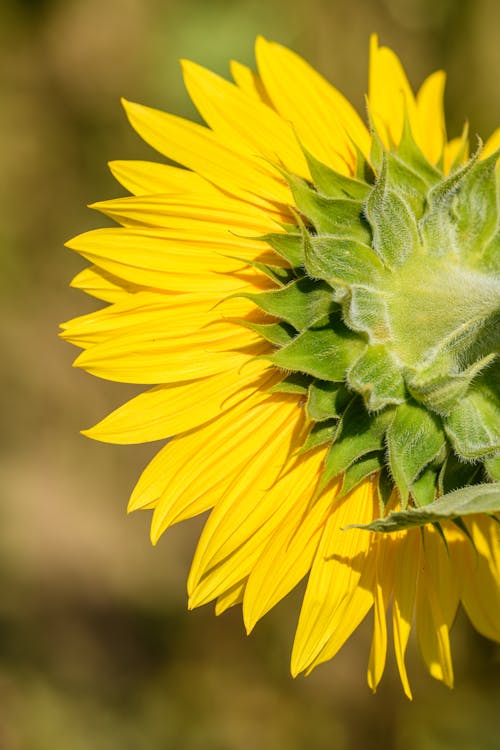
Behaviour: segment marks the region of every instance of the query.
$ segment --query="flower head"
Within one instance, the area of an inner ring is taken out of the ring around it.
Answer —
[[[449,633],[460,601],[478,632],[500,641],[500,543],[494,514],[499,508],[500,452],[498,366],[500,283],[497,157],[500,129],[469,158],[467,129],[457,138],[447,140],[443,110],[444,73],[433,73],[414,96],[397,56],[372,38],[367,126],[346,99],[293,52],[260,38],[256,46],[258,73],[232,62],[233,84],[190,62],[182,63],[186,86],[207,127],[130,102],[123,102],[130,122],[146,142],[184,168],[151,162],[112,162],[111,170],[132,196],[94,205],[122,226],[89,232],[67,243],[92,263],[72,283],[109,305],[64,325],[63,337],[83,348],[75,364],[98,376],[116,381],[154,385],[85,433],[98,440],[125,444],[171,438],[146,468],[132,494],[129,509],[151,508],[153,543],[170,525],[210,510],[193,561],[188,583],[190,608],[215,600],[217,614],[241,602],[247,631],[306,575],[308,579],[293,648],[292,673],[307,672],[333,656],[372,609],[374,625],[367,680],[374,690],[383,674],[387,647],[387,611],[391,607],[395,655],[404,690],[411,697],[404,659],[413,619],[422,655],[430,674],[452,686],[453,675]]]

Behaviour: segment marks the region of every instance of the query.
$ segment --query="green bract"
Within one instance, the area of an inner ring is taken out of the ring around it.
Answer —
[[[306,153],[314,183],[286,174],[294,196],[299,228],[264,238],[294,268],[279,290],[252,295],[251,299],[263,310],[282,322],[260,327],[260,333],[276,346],[271,362],[290,373],[279,389],[303,394],[312,428],[304,450],[329,443],[324,469],[324,482],[343,474],[343,494],[377,471],[382,513],[395,485],[403,508],[425,506],[463,486],[500,481],[500,406],[498,349],[500,341],[500,251],[499,184],[495,169],[499,153],[482,160],[481,149],[464,165],[455,166],[449,175],[429,163],[414,143],[407,125],[399,148],[387,151],[375,136],[370,168],[364,163],[356,180],[338,174]],[[439,518],[457,518],[452,497],[440,510]],[[397,529],[413,523],[412,515],[398,518]],[[390,525],[372,525],[374,530],[394,530]]]

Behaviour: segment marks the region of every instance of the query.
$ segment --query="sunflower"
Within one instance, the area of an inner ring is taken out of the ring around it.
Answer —
[[[257,73],[237,62],[231,64],[232,83],[192,62],[182,62],[186,87],[206,126],[127,101],[123,105],[132,126],[149,145],[178,165],[143,161],[111,162],[111,172],[132,195],[92,205],[122,226],[87,232],[67,244],[93,264],[75,277],[72,285],[108,304],[101,309],[65,323],[62,337],[83,349],[74,365],[108,380],[152,386],[83,433],[100,441],[125,444],[169,439],[143,472],[131,496],[129,510],[151,509],[153,544],[173,524],[209,511],[188,578],[189,608],[215,600],[216,614],[241,603],[247,632],[306,576],[307,581],[290,662],[293,676],[332,658],[371,611],[373,615],[373,638],[368,661],[368,685],[375,691],[384,671],[390,616],[396,660],[404,692],[412,697],[404,658],[413,624],[425,666],[435,679],[454,684],[449,633],[460,602],[474,627],[486,637],[500,641],[500,551],[498,525],[500,462],[498,347],[500,284],[497,162],[500,128],[469,157],[468,131],[448,141],[443,110],[444,72],[432,73],[415,96],[395,53],[371,40],[367,126],[343,95],[292,51],[259,37],[256,44]]]

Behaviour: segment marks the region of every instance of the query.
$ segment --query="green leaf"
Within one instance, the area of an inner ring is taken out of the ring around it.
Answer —
[[[306,410],[309,418],[316,421],[322,421],[327,419],[340,417],[343,411],[352,397],[342,383],[338,383],[318,380],[314,380],[309,387],[308,398],[306,406]]]
[[[467,393],[455,406],[444,422],[446,432],[456,452],[467,459],[473,459],[500,452],[500,395],[498,389],[498,380],[499,368],[495,367],[485,372],[474,382]]]
[[[358,336],[345,327],[340,319],[334,320],[333,317],[323,325],[310,328],[300,335],[284,348],[274,354],[269,358],[277,367],[305,373],[323,380],[340,381],[344,380],[346,371],[353,361],[361,352],[365,345]]]
[[[347,374],[347,384],[362,396],[369,410],[378,410],[390,404],[399,404],[404,402],[407,396],[403,378],[400,368],[383,344],[374,344],[368,348],[352,366]]]
[[[341,498],[350,492],[362,482],[376,472],[380,472],[383,466],[383,453],[367,454],[360,458],[348,468],[344,474],[342,487],[336,498]]]
[[[390,469],[395,482],[400,494],[402,504],[406,504],[410,487],[424,468],[432,461],[441,450],[445,442],[445,436],[438,418],[414,401],[409,401],[396,408],[395,416],[387,431],[386,436]]]
[[[486,272],[486,273],[500,275],[500,233],[497,233],[486,246],[482,254],[478,260],[478,264],[482,270]]]
[[[330,286],[325,283],[303,277],[283,288],[278,290],[254,294],[250,293],[242,293],[240,296],[250,299],[265,312],[290,324],[299,331],[306,329],[319,320],[336,310],[337,306],[333,299],[333,292]]]
[[[393,409],[387,409],[375,415],[368,414],[361,399],[355,397],[344,412],[341,430],[335,442],[331,447],[325,459],[325,465],[324,478],[328,480],[340,473],[345,472],[352,463],[368,453],[382,450],[384,446],[384,435],[394,415]]]
[[[385,271],[384,267],[374,251],[367,245],[354,240],[346,239],[332,235],[311,236],[305,243],[304,253],[306,270],[310,276],[326,280],[331,284],[351,285],[356,284],[376,284]]]
[[[346,198],[359,199],[363,200],[369,194],[371,187],[367,184],[359,180],[350,178],[335,171],[318,160],[309,152],[304,147],[303,150],[310,170],[313,181],[318,190],[326,196],[334,198]]]
[[[353,524],[345,528],[359,528],[377,532],[388,533],[428,524],[451,520],[472,514],[481,513],[491,514],[500,511],[500,482],[491,484],[481,484],[463,488],[447,494],[441,497],[432,503],[422,508],[413,508],[403,511],[391,512],[387,517],[376,520],[369,524]]]
[[[391,269],[398,268],[419,245],[419,239],[416,221],[409,207],[399,193],[389,188],[387,176],[387,160],[384,159],[381,172],[373,190],[366,203],[366,213],[373,232],[373,247],[386,266]]]
[[[425,198],[429,188],[427,182],[405,163],[399,157],[396,152],[389,152],[386,157],[387,161],[387,179],[389,188],[396,192],[405,202],[417,220],[422,216],[424,210]]]

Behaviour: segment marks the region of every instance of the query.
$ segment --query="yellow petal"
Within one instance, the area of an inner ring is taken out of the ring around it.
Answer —
[[[389,535],[385,536],[380,535],[376,541],[376,571],[374,589],[374,629],[368,668],[368,684],[374,693],[382,677],[385,666],[387,649],[387,628],[386,611],[392,594],[394,579],[394,563],[396,548],[396,540]]]
[[[146,289],[145,287],[123,280],[96,266],[91,266],[86,268],[76,275],[71,283],[71,287],[79,289],[96,298],[111,303],[122,301],[129,297],[130,295]]]
[[[202,329],[188,332],[167,331],[155,323],[134,333],[127,333],[86,349],[76,358],[74,365],[102,378],[115,381],[142,384],[171,383],[181,380],[197,379],[241,367],[248,361],[248,355],[258,356],[269,352],[269,345],[263,343],[259,335],[234,323],[219,321]],[[246,354],[237,350],[244,349]]]
[[[398,539],[394,569],[395,575],[392,617],[394,644],[396,660],[401,680],[405,694],[411,701],[412,697],[404,659],[412,624],[421,553],[421,539],[419,530],[409,530]]]
[[[121,444],[139,443],[158,440],[193,429],[221,415],[225,411],[265,384],[263,373],[266,367],[264,361],[258,361],[251,367],[244,367],[237,371],[233,370],[198,381],[171,385],[163,385],[142,393],[117,409],[92,428],[82,431],[87,436],[100,441]]]
[[[208,129],[184,119],[157,110],[124,100],[123,104],[130,122],[132,126],[144,140],[165,156],[192,170],[230,194],[242,197],[260,205],[268,206],[276,201],[287,204],[292,200],[289,188],[273,169],[260,160],[250,156],[234,152],[224,140]]]
[[[286,170],[308,179],[310,175],[305,158],[290,124],[264,103],[258,101],[251,95],[212,72],[190,61],[183,61],[184,81],[190,97],[205,121],[216,134],[231,144],[233,149],[251,156],[260,154],[272,163],[282,164]]]
[[[300,412],[295,399],[285,401],[272,399],[265,393],[256,392],[217,419],[191,433],[174,440],[169,444],[171,460],[163,493],[159,500],[152,519],[151,535],[154,544],[169,526],[199,513],[211,507],[223,496],[226,489],[241,477],[259,454],[271,430],[276,423],[288,431],[293,415]]]
[[[215,610],[215,615],[220,615],[228,609],[242,602],[245,588],[245,579],[236,584],[218,597],[216,601]]]
[[[243,603],[243,613],[245,626],[249,634],[259,619],[289,593],[310,570],[326,519],[335,501],[335,497],[339,489],[339,482],[335,483],[321,494],[317,499],[309,499],[314,494],[321,468],[316,462],[322,460],[322,452],[302,465],[302,471],[309,489],[302,497],[297,493],[299,498],[295,508],[275,531],[249,575]]]
[[[419,126],[417,130],[416,142],[431,163],[437,164],[441,158],[446,140],[446,131],[443,101],[446,74],[442,71],[436,71],[424,81],[417,95],[417,117]]]
[[[261,102],[263,102],[269,106],[273,106],[259,76],[252,70],[248,67],[234,60],[230,63],[231,74],[235,82],[245,93]]]
[[[293,676],[317,663],[332,657],[344,643],[367,613],[373,603],[372,586],[359,587],[361,575],[368,575],[373,569],[374,558],[371,553],[372,534],[360,529],[343,529],[351,523],[367,523],[379,513],[375,497],[375,488],[372,481],[366,481],[341,501],[328,520],[312,567],[301,611],[293,648],[291,668]],[[351,600],[353,604],[348,619],[346,615]]]
[[[500,618],[498,614],[500,610],[500,539],[498,522],[487,517],[476,516],[467,524],[474,541],[475,551],[469,541],[464,540],[459,559],[455,553],[455,564],[460,565],[462,589],[461,593],[462,603],[473,625],[482,635],[500,643]]]
[[[345,174],[354,171],[355,163],[355,153],[352,142],[356,144],[364,154],[368,155],[370,147],[370,136],[359,116],[347,100],[317,72],[295,53],[282,46],[259,37],[256,44],[256,57],[260,76],[268,95],[277,111],[285,120],[289,120],[296,131],[299,139],[308,150],[324,163]]]
[[[466,162],[469,157],[468,133],[469,131],[467,122],[464,126],[461,136],[450,140],[445,146],[444,153],[444,164],[443,166],[445,174],[449,174],[453,165],[456,167]],[[455,164],[460,155],[462,155],[459,164]]]
[[[219,295],[199,293],[175,294],[147,292],[139,292],[130,294],[120,301],[94,312],[73,319],[62,324],[62,338],[84,348],[113,339],[118,335],[133,334],[142,329],[163,328],[180,334],[198,330],[214,322],[229,319],[245,319],[264,323],[263,314],[255,310],[255,305],[249,300],[239,296],[220,300]]]
[[[66,245],[109,273],[129,282],[152,288],[170,291],[213,291],[225,295],[242,287],[247,279],[255,279],[262,276],[258,272],[244,266],[243,262],[223,255],[218,244],[209,240],[203,244],[200,240],[177,240],[162,234],[162,230],[109,228],[91,231],[73,238]],[[236,255],[236,241],[226,247],[228,254]],[[245,273],[236,273],[243,268]]]
[[[324,449],[305,462],[294,462],[292,468],[285,468],[283,473],[269,489],[257,494],[252,503],[245,503],[241,495],[235,495],[231,486],[214,510],[209,520],[215,519],[205,539],[199,541],[206,546],[195,577],[190,578],[191,606],[198,606],[217,596],[221,590],[240,575],[248,576],[267,552],[269,539],[289,524],[290,518],[300,518],[319,478],[319,466],[324,456]],[[235,531],[228,536],[223,527],[229,528],[235,517]],[[311,470],[313,466],[315,470],[311,483]]]
[[[446,585],[450,580],[451,569],[446,570],[444,556],[438,570],[433,570],[431,566],[439,554],[438,549],[431,549],[438,541],[442,546],[442,554],[447,556],[447,551],[443,541],[432,537],[432,532],[425,530],[425,541],[417,591],[416,622],[417,637],[422,657],[430,673],[434,678],[444,682],[449,687],[453,687],[453,671],[449,638],[449,625],[447,621],[447,614],[439,595],[444,593]],[[440,584],[439,574],[444,573],[445,580],[444,585]]]
[[[164,194],[128,197],[95,203],[90,206],[99,210],[112,218],[123,220],[145,227],[150,226],[187,230],[187,238],[191,237],[193,233],[203,233],[207,236],[225,236],[227,241],[239,239],[237,235],[244,239],[251,235],[257,237],[267,233],[279,231],[280,227],[267,213],[257,207],[239,200],[232,199],[214,192],[212,195],[178,195]]]
[[[117,160],[107,163],[114,177],[133,195],[176,193],[182,194],[191,193],[210,195],[218,192],[214,185],[192,171],[169,165],[154,162],[135,160]]]
[[[369,81],[369,94],[368,98],[370,113],[374,125],[385,146],[389,148],[393,145],[398,145],[402,135],[405,115],[407,111],[412,133],[418,144],[422,141],[415,99],[402,65],[395,53],[387,47],[379,47],[377,36],[372,34],[370,46]]]
[[[268,441],[260,446],[260,450],[234,479],[210,516],[201,535],[194,557],[188,581],[188,590],[191,595],[211,570],[230,557],[233,562],[242,548],[256,545],[266,541],[276,526],[288,512],[293,482],[299,481],[296,474],[285,469],[283,476],[279,477],[292,453],[301,446],[304,436],[304,412],[298,406],[296,398],[292,397],[282,402],[278,420],[268,426]]]
[[[484,144],[483,150],[481,154],[481,158],[486,158],[497,150],[500,146],[500,128],[497,128],[489,137]]]

